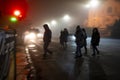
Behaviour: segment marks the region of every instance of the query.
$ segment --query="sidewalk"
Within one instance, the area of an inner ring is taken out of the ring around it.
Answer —
[[[34,77],[34,75],[35,71],[33,65],[32,67],[32,62],[28,53],[25,53],[24,46],[19,46],[17,47],[16,60],[16,80],[34,80],[35,75]]]

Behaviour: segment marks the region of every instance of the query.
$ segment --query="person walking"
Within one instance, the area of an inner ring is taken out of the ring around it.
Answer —
[[[93,55],[92,53],[93,57],[96,53],[99,54],[99,50],[98,50],[97,46],[99,46],[100,38],[100,34],[97,28],[93,28],[91,41],[91,45],[93,50]]]
[[[76,55],[75,58],[80,57],[82,56],[81,51],[82,46],[83,48],[84,40],[82,30],[79,25],[76,27],[75,38],[76,38],[75,42],[77,46],[76,47],[76,53],[75,51]]]
[[[51,52],[48,48],[51,41],[52,34],[51,30],[50,30],[48,25],[46,24],[44,24],[43,27],[45,30],[43,38],[44,46],[43,44],[44,52],[43,56],[45,57],[47,53],[48,53],[52,54],[52,50]]]
[[[69,33],[67,29],[68,28],[64,28],[64,47],[67,48],[68,37]]]
[[[87,54],[87,39],[86,41],[87,37],[87,34],[85,29],[83,28],[82,27],[83,34],[84,38],[83,36],[84,40],[84,46],[83,46],[85,50],[85,54]]]
[[[64,48],[64,31],[62,29],[60,32],[60,37],[59,38],[61,47]]]

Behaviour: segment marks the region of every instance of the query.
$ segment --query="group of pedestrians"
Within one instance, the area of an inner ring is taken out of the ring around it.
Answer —
[[[87,54],[87,42],[86,38],[87,40],[87,35],[85,29],[80,27],[80,26],[79,24],[76,28],[75,36],[76,50],[75,54],[76,54],[75,58],[80,57],[82,56],[81,49],[82,48],[84,47],[85,51],[85,54]],[[99,51],[97,47],[99,45],[100,39],[100,34],[97,28],[93,28],[91,40],[91,46],[93,51],[93,55],[92,53],[93,57],[96,53],[99,54]]]
[[[67,28],[64,28],[64,30],[61,30],[59,39],[60,41],[60,43],[61,47],[65,49],[66,48],[67,48],[68,35],[69,35]]]
[[[85,29],[80,27],[80,26],[79,24],[76,28],[75,35],[74,33],[76,46],[75,58],[80,57],[82,56],[81,49],[82,48],[86,49],[85,50],[85,54],[87,54],[87,39],[86,41],[87,37],[86,30]],[[48,47],[51,41],[52,34],[51,30],[50,30],[48,25],[46,24],[43,25],[43,26],[45,30],[43,38],[44,46],[43,44],[44,51],[44,55],[43,56],[45,57],[47,53],[53,54],[51,53],[53,52],[49,50]],[[91,44],[93,52],[92,56],[93,54],[93,56],[97,54],[99,54],[99,50],[98,50],[97,46],[99,46],[100,38],[100,34],[97,28],[93,28],[92,33],[91,40]],[[60,33],[60,38],[59,36],[61,46],[64,48],[67,48],[68,35],[69,35],[68,31],[65,27],[64,30],[63,29]]]

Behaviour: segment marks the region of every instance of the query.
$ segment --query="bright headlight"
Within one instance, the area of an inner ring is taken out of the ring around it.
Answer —
[[[36,39],[36,34],[34,33],[30,33],[25,36],[26,39],[31,39],[29,40],[33,39]]]
[[[36,34],[34,33],[30,33],[29,36],[30,39],[35,39],[36,38]]]
[[[31,48],[36,46],[33,44],[30,45],[28,45],[28,47],[32,47]]]
[[[37,36],[37,37],[41,38],[39,37],[43,37],[43,34],[42,33],[38,33]]]

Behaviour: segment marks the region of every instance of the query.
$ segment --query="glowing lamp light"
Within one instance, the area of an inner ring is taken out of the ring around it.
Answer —
[[[87,8],[90,8],[90,4],[88,4],[84,6]]]
[[[20,11],[19,10],[15,10],[14,13],[15,16],[22,16]]]
[[[98,0],[92,0],[90,3],[91,6],[94,7],[98,6],[99,3]]]
[[[58,23],[54,20],[52,20],[51,23],[52,25],[56,25]]]
[[[11,17],[10,20],[12,22],[16,22],[17,21],[16,17]]]
[[[66,21],[70,20],[70,16],[68,15],[66,15],[62,18]]]
[[[90,3],[85,6],[87,8],[94,7],[94,8],[99,5],[99,1],[97,0],[92,0],[89,2]]]
[[[19,15],[20,19],[22,16],[23,15]]]

